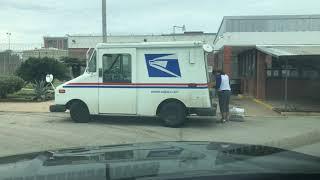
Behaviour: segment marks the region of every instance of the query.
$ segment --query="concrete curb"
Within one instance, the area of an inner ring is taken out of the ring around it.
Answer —
[[[279,114],[280,115],[270,116],[266,116],[252,115],[245,115],[244,117],[259,118],[288,118],[286,116]]]
[[[0,113],[52,113],[48,110],[49,111],[18,111],[10,110],[6,111],[4,110],[0,110]]]
[[[320,116],[320,112],[281,112],[281,115],[290,116],[290,115],[293,116]]]
[[[257,99],[253,98],[253,101],[256,102],[256,103],[261,105],[267,108],[268,109],[272,110],[275,108],[273,106],[267,103]]]

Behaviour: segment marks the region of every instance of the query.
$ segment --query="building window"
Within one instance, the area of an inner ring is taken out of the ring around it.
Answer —
[[[267,70],[267,77],[272,77],[272,70]]]
[[[287,57],[284,57],[280,59],[278,58],[273,58],[272,61],[272,65],[267,67],[267,77],[270,78],[285,78],[286,76],[290,79],[319,79],[320,77],[320,72],[314,65],[319,60],[315,59],[311,59],[304,57],[296,57],[288,59],[285,58]],[[288,63],[286,67],[286,62]]]

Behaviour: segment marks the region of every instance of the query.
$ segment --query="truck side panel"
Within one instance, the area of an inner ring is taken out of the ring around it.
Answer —
[[[211,106],[207,82],[206,68],[204,58],[204,53],[201,47],[194,48],[148,48],[150,49],[140,48],[137,49],[137,82],[138,86],[137,93],[137,114],[142,115],[152,116],[156,115],[156,111],[159,104],[166,99],[177,99],[185,104],[186,107],[191,108],[210,108]]]

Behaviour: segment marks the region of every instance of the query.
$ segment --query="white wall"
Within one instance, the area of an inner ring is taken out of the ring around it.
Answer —
[[[293,45],[304,45],[308,44],[313,45],[320,45],[320,31],[307,31],[303,32],[231,32],[233,33],[228,32],[223,34],[222,38],[218,38],[214,46],[215,50],[218,50],[225,45],[232,46],[244,46],[267,45],[284,45],[288,44]]]

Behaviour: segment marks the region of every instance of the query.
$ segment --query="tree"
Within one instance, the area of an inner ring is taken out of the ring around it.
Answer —
[[[53,76],[57,79],[61,80],[65,80],[69,78],[67,74],[68,70],[65,64],[57,60],[52,58],[45,57],[43,58],[30,58],[21,64],[21,65],[17,70],[17,75],[19,76],[23,79],[28,82],[33,82],[37,81],[37,82],[45,80],[46,75],[49,74],[53,74]]]
[[[69,67],[71,67],[72,73],[72,74],[74,78],[80,76],[81,74],[81,67],[86,67],[86,62],[78,59],[76,58],[65,57],[61,59],[62,62]]]

